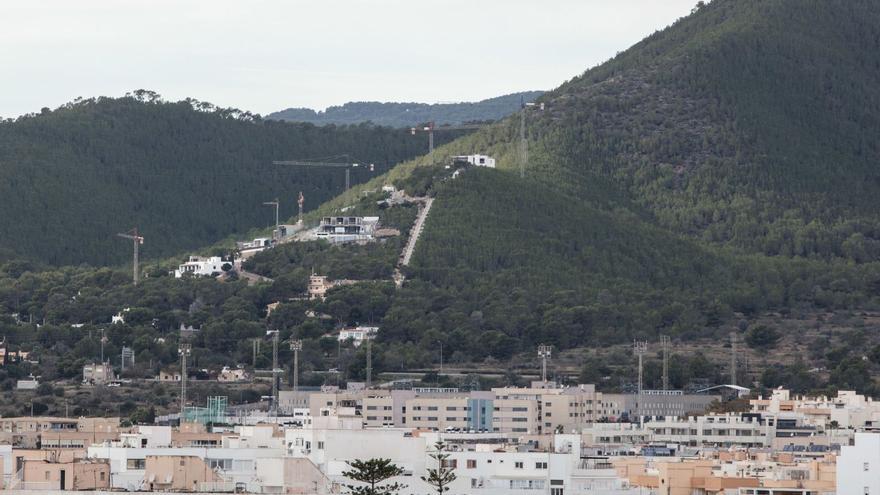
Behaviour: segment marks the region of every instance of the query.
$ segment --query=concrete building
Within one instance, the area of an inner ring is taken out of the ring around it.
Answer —
[[[23,460],[19,473],[20,478],[16,482],[12,488],[26,490],[34,490],[42,492],[53,490],[87,490],[108,489],[110,476],[109,465],[105,462],[90,460],[55,461],[44,459]]]
[[[318,239],[324,239],[331,243],[346,243],[350,242],[363,243],[368,242],[373,240],[373,235],[378,226],[379,221],[379,217],[341,217],[323,217],[320,222],[319,226],[315,229],[314,234]]]
[[[880,424],[880,402],[875,402],[872,398],[859,394],[854,391],[838,391],[836,397],[817,396],[817,397],[802,396],[794,397],[788,390],[780,388],[772,391],[771,396],[767,398],[761,397],[749,401],[752,412],[766,414],[797,414],[803,416],[804,423],[823,428],[857,428],[874,427]]]
[[[351,341],[354,346],[358,347],[367,340],[371,340],[375,339],[379,331],[379,327],[371,326],[358,326],[354,328],[344,328],[340,330],[337,338],[339,341],[344,342]]]
[[[623,419],[629,419],[634,420],[640,417],[691,416],[701,414],[713,403],[721,399],[721,395],[697,394],[686,394],[678,390],[644,390],[640,398],[638,394],[622,394],[602,393],[601,404],[599,408],[598,417],[612,421]]]
[[[837,460],[837,470],[836,487],[838,495],[846,495],[850,494],[865,495],[880,494],[880,433],[856,433],[853,445],[843,446]]]
[[[235,368],[235,369],[224,366],[218,375],[217,380],[220,382],[228,383],[243,382],[248,381],[249,376],[244,368]]]
[[[776,435],[776,426],[773,420],[767,420],[758,415],[744,415],[724,414],[719,415],[693,416],[682,418],[668,416],[661,418],[653,418],[646,421],[645,426],[654,441],[672,443],[688,446],[699,446],[706,445],[722,447],[740,446],[745,447],[769,447]]]
[[[113,371],[113,367],[108,363],[90,363],[83,366],[83,383],[88,384],[105,384],[111,381],[115,378]]]
[[[494,158],[486,155],[476,154],[472,155],[462,155],[452,157],[453,165],[464,164],[480,167],[495,168],[496,162]]]
[[[184,276],[217,276],[232,269],[233,265],[232,260],[225,260],[221,257],[217,256],[208,257],[190,256],[187,262],[180,265],[173,273],[176,278],[180,278]]]

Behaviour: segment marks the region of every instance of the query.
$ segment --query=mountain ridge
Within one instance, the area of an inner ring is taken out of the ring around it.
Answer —
[[[354,101],[329,107],[321,112],[306,108],[290,108],[267,115],[267,119],[312,123],[318,125],[333,125],[356,124],[368,122],[378,125],[394,127],[410,127],[433,121],[437,125],[448,125],[479,121],[490,121],[500,119],[516,111],[523,102],[528,103],[533,101],[543,93],[542,91],[524,91],[490,98],[474,102],[438,103]]]

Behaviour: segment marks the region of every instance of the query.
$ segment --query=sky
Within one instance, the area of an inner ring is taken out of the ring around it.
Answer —
[[[139,88],[154,90],[170,101],[188,97],[263,114],[291,107],[323,108],[351,101],[398,101],[439,102],[472,101],[524,90],[551,89],[689,13],[695,0],[203,0],[1,0],[0,11],[0,116],[9,117],[55,107],[79,97],[118,96]]]

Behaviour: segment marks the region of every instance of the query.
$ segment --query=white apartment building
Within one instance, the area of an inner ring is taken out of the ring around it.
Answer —
[[[789,390],[780,388],[773,391],[770,397],[750,400],[751,411],[766,414],[794,413],[802,415],[805,423],[824,428],[835,426],[839,428],[863,428],[880,424],[880,402],[875,402],[872,398],[859,394],[854,391],[838,391],[837,396],[833,397],[820,396],[816,397],[800,396],[792,396]]]
[[[766,447],[771,445],[776,435],[775,423],[773,419],[763,419],[757,415],[744,415],[724,414],[722,415],[710,415],[682,418],[673,417],[655,418],[646,421],[645,427],[655,442],[663,442],[691,446],[701,446],[705,445],[723,447],[737,446],[750,447]]]
[[[880,494],[880,433],[856,433],[854,444],[849,446],[843,446],[837,460],[837,471],[836,478],[838,495],[871,495]]]
[[[240,434],[224,436],[220,447],[171,447],[171,427],[141,426],[138,433],[120,435],[121,441],[87,447],[87,455],[88,459],[102,459],[110,462],[111,488],[129,491],[145,490],[154,480],[149,480],[146,476],[147,456],[191,456],[199,458],[210,468],[216,471],[228,485],[245,487],[249,491],[258,491],[261,485],[256,473],[256,460],[267,458],[281,458],[284,454],[283,439],[279,437],[271,437],[270,427],[241,427]]]

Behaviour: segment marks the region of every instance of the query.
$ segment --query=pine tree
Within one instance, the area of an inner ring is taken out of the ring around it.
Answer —
[[[428,475],[420,478],[434,488],[438,494],[442,495],[449,490],[449,485],[456,480],[455,467],[450,467],[451,465],[447,461],[451,454],[445,452],[446,446],[444,442],[439,441],[434,444],[435,452],[429,456],[437,461],[437,467],[427,470]]]
[[[343,472],[343,476],[366,485],[345,485],[352,495],[391,495],[403,489],[407,486],[396,482],[382,485],[382,483],[390,478],[403,474],[403,469],[392,463],[390,459],[375,458],[364,461],[356,460],[347,463],[353,469]]]

